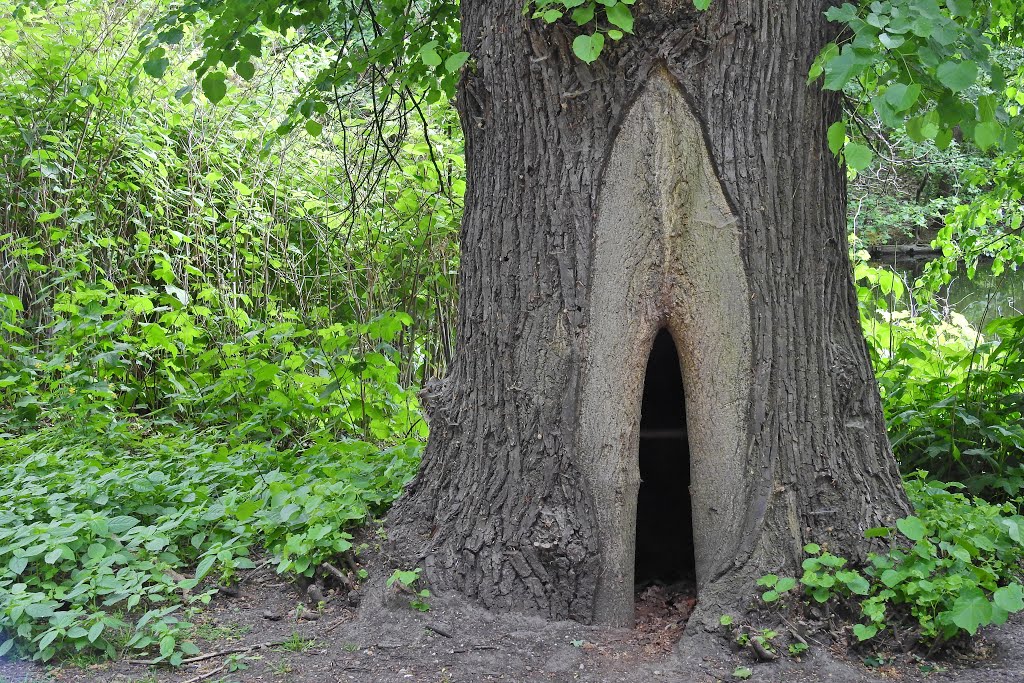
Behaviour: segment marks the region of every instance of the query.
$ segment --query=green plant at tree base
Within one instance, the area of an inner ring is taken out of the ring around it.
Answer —
[[[853,636],[859,641],[871,640],[886,630],[895,614],[907,613],[915,620],[923,643],[945,643],[960,634],[974,635],[983,626],[1004,623],[1010,614],[1024,610],[1024,589],[1020,582],[1020,564],[1024,557],[1024,520],[1011,504],[995,505],[954,492],[958,484],[937,484],[921,473],[906,480],[907,492],[915,506],[915,515],[897,521],[895,528],[883,527],[867,530],[867,538],[890,538],[892,544],[888,552],[870,554],[866,567],[848,568],[848,561],[812,543],[803,548],[808,556],[803,562],[802,596],[814,604],[833,603],[856,607],[864,621],[853,625]],[[786,579],[767,575],[758,584],[775,587]],[[765,602],[778,601],[777,595],[769,595]]]
[[[422,568],[417,568],[413,570],[395,570],[385,583],[388,588],[396,585],[406,592],[412,595],[409,605],[414,609],[423,612],[431,610],[430,604],[425,600],[431,596],[431,592],[427,588],[417,590],[415,586],[421,579]]]

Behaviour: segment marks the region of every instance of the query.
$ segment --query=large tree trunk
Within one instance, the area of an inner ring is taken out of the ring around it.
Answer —
[[[826,127],[840,115],[838,98],[805,83],[811,61],[829,37],[821,0],[714,0],[710,11],[697,13],[689,0],[642,1],[635,8],[637,30],[589,67],[570,54],[574,28],[523,18],[520,0],[463,0],[464,45],[476,61],[461,83],[458,105],[466,135],[468,188],[463,226],[457,354],[447,378],[425,390],[432,432],[420,473],[388,518],[393,550],[406,562],[421,563],[432,586],[459,590],[488,607],[621,625],[632,621],[640,412],[647,361],[658,330],[670,330],[678,349],[685,393],[695,567],[701,605],[715,614],[751,595],[750,579],[766,572],[796,574],[803,544],[812,540],[856,557],[864,555],[864,529],[889,523],[907,511],[859,324],[847,253],[844,173],[826,147]]]

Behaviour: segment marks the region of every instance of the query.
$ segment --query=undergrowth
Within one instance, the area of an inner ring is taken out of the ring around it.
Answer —
[[[878,527],[864,532],[869,539],[887,539],[888,549],[869,554],[867,563],[859,567],[843,556],[843,551],[810,543],[804,547],[803,574],[798,578],[766,575],[757,583],[764,588],[760,599],[778,611],[794,613],[801,622],[829,622],[833,628],[850,622],[851,640],[907,651],[923,646],[929,653],[956,639],[975,634],[984,626],[1005,623],[1010,614],[1024,610],[1021,563],[1024,558],[1024,520],[1012,503],[993,504],[960,493],[961,484],[932,482],[923,471],[905,479],[906,490],[914,506],[914,514],[897,521],[894,527]]]
[[[0,627],[7,635],[0,649],[4,653],[16,644],[42,661],[59,654],[95,649],[110,657],[152,647],[173,663],[195,650],[181,638],[186,631],[181,617],[187,605],[206,602],[218,583],[235,582],[240,571],[254,567],[250,555],[258,545],[270,553],[279,570],[310,574],[320,564],[351,549],[349,529],[382,512],[414,471],[418,458],[418,441],[383,449],[365,441],[318,438],[300,447],[278,450],[219,429],[155,431],[143,421],[111,419],[103,424],[48,426],[16,438],[0,438],[0,498],[6,501],[0,513],[0,590],[7,596],[0,606]]]

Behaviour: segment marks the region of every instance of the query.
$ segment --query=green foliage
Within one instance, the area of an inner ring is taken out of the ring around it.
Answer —
[[[396,570],[386,582],[386,586],[390,588],[396,586],[400,589],[412,595],[409,605],[418,611],[425,612],[430,610],[430,606],[426,599],[430,597],[431,593],[429,589],[416,589],[415,586],[421,579],[421,568],[416,568],[412,570]]]
[[[319,437],[307,445],[279,450],[230,430],[150,432],[140,420],[93,422],[85,427],[54,426],[0,442],[0,462],[5,463],[0,493],[9,504],[0,515],[0,600],[0,626],[44,661],[57,653],[96,647],[111,657],[125,650],[160,646],[160,657],[174,661],[190,651],[179,639],[185,625],[177,622],[182,603],[208,600],[209,591],[186,597],[209,574],[221,582],[235,581],[238,571],[253,567],[249,554],[259,544],[273,555],[279,570],[310,574],[318,565],[351,549],[347,530],[384,510],[416,468],[418,445],[414,442],[384,450],[366,442]],[[180,577],[186,570],[195,575],[184,581]]]
[[[961,634],[974,635],[982,626],[1004,623],[1010,614],[1024,610],[1024,589],[1019,581],[1020,564],[1024,557],[1024,520],[1011,504],[994,505],[956,492],[957,484],[941,484],[927,480],[923,472],[907,479],[906,489],[915,507],[915,515],[897,521],[895,528],[883,527],[867,531],[868,538],[891,538],[888,552],[871,554],[867,565],[859,569],[847,568],[847,560],[810,543],[804,549],[807,554],[800,582],[807,598],[816,603],[836,603],[855,607],[862,621],[853,625],[853,635],[859,641],[869,640],[886,631],[891,621],[906,613],[916,622],[920,637],[927,643],[945,642]]]
[[[138,650],[172,664],[195,652],[187,620],[221,583],[230,583],[252,565],[252,552],[266,553],[279,571],[311,575],[321,563],[351,551],[351,531],[384,511],[415,470],[425,429],[411,385],[447,354],[456,263],[452,242],[461,212],[461,141],[439,131],[452,131],[452,116],[423,108],[422,130],[363,119],[368,110],[357,106],[340,122],[323,119],[320,137],[267,153],[266,132],[252,125],[262,115],[286,110],[269,83],[225,80],[224,107],[213,109],[141,76],[142,71],[174,74],[170,48],[144,65],[134,58],[142,15],[157,9],[90,0],[0,17],[0,60],[7,76],[0,86],[0,199],[5,207],[0,242],[0,498],[0,648],[43,659],[86,652],[111,657]],[[376,163],[382,152],[361,133],[367,125],[380,126],[392,142],[386,167]],[[350,160],[361,155],[375,164],[371,172]],[[275,85],[299,80],[285,67]]]
[[[983,150],[997,146],[1007,153],[1016,150],[1022,123],[1013,107],[1007,106],[1006,95],[1010,76],[994,53],[998,41],[1019,41],[1016,4],[1005,0],[992,3],[950,2],[943,5],[933,0],[864,1],[854,4],[848,3],[828,9],[825,16],[845,29],[840,41],[826,46],[810,71],[810,81],[823,77],[823,88],[836,91],[851,90],[857,98],[854,102],[856,115],[878,118],[887,128],[903,130],[916,142],[931,140],[942,150],[952,142],[955,130],[961,132]],[[846,144],[847,161],[858,171],[870,162],[871,151],[858,143]]]
[[[890,439],[903,471],[927,470],[938,479],[963,481],[972,492],[994,498],[1015,497],[1024,487],[1024,385],[1024,317],[996,318],[986,326],[984,336],[974,329],[960,313],[941,311],[925,291],[906,292],[906,285],[893,272],[859,263],[855,269],[861,305],[863,329],[873,358],[887,416]],[[910,295],[917,304],[915,315],[892,304]]]

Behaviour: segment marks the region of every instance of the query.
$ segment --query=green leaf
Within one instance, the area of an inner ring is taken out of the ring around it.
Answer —
[[[770,587],[775,586],[779,579],[778,575],[772,574],[768,574],[759,578],[756,583],[757,585],[765,587]]]
[[[318,137],[322,134],[323,128],[322,124],[314,120],[310,119],[305,122],[305,129],[310,136],[314,137]]]
[[[446,59],[444,65],[445,70],[449,73],[457,73],[467,61],[471,53],[464,51],[453,54]]]
[[[139,524],[139,520],[137,518],[130,516],[118,516],[109,520],[108,525],[108,530],[112,533],[117,534],[121,534],[135,527]]]
[[[166,635],[160,639],[159,648],[161,657],[168,657],[173,653],[177,641],[173,635]]]
[[[214,104],[218,103],[223,99],[227,92],[226,77],[224,73],[220,72],[214,72],[206,75],[202,80],[201,85],[204,95]]]
[[[832,56],[824,64],[825,79],[823,88],[827,90],[839,91],[843,89],[848,82],[863,70],[867,63],[864,59],[859,56],[851,45],[845,45],[839,53]]]
[[[873,159],[873,153],[870,148],[859,143],[851,143],[846,145],[845,150],[845,156],[848,166],[854,171],[859,172],[869,167]]]
[[[956,62],[948,61],[940,65],[936,71],[936,75],[940,82],[952,91],[957,92],[964,90],[974,84],[977,78],[978,72],[978,67],[976,63],[971,61]]]
[[[752,670],[748,667],[743,666],[739,666],[733,671],[732,676],[739,680],[745,680],[749,679],[752,675]],[[700,0],[695,0],[695,5],[702,1]],[[699,9],[706,9],[706,4],[705,7]]]
[[[847,124],[843,121],[839,121],[830,126],[827,133],[829,148],[834,155],[838,155],[843,149],[846,139]]]
[[[169,65],[169,58],[162,56],[163,50],[159,48],[161,56],[153,55],[143,64],[143,68],[146,74],[154,78],[161,78],[165,73]]]
[[[614,25],[620,28],[626,33],[633,33],[634,19],[630,10],[625,4],[619,2],[606,8],[605,12],[609,22]]]
[[[422,62],[428,66],[439,66],[443,61],[436,51],[436,47],[439,41],[433,40],[424,44],[419,51],[419,55]]]
[[[804,552],[809,555],[816,555],[821,552],[821,548],[819,544],[813,543],[809,543],[802,547]]]
[[[8,564],[8,569],[16,576],[21,574],[26,569],[28,562],[24,557],[12,557]]]
[[[967,17],[973,12],[973,4],[972,0],[946,0],[946,4],[953,16],[962,17]]]
[[[697,9],[702,11],[707,9],[710,5],[711,0],[694,0],[694,5]]]
[[[900,532],[909,539],[913,541],[920,541],[926,537],[928,530],[922,521],[917,516],[908,516],[907,518],[899,519],[896,525]]]
[[[953,623],[972,635],[976,633],[979,627],[990,623],[992,616],[992,605],[986,597],[981,589],[972,586],[962,590],[960,595],[954,603],[949,613]]]
[[[254,500],[250,500],[239,504],[234,513],[236,518],[240,521],[244,522],[251,518],[262,506],[262,501]]]
[[[762,597],[763,601],[767,603],[771,603],[777,601],[780,597],[780,593],[775,590],[770,590],[763,593]]]
[[[585,5],[574,10],[571,16],[572,20],[579,26],[586,24],[593,20],[595,13],[596,6],[594,2],[590,2]]]
[[[796,587],[797,583],[796,579],[791,577],[784,577],[779,579],[775,586],[775,590],[779,591],[780,593],[789,591]]]
[[[592,35],[581,35],[576,37],[572,44],[572,48],[575,55],[584,62],[589,64],[595,61],[600,54],[604,44],[604,34],[596,33]]]
[[[2,657],[8,653],[13,647],[15,639],[11,638],[0,644],[0,657]]]
[[[238,39],[239,44],[252,56],[257,57],[261,56],[262,52],[262,39],[258,34],[250,34],[241,35]]]
[[[1000,141],[1002,134],[1002,128],[998,122],[994,121],[981,122],[975,126],[974,136],[976,144],[983,151],[988,149]]]
[[[553,23],[559,19],[563,16],[563,12],[559,10],[555,9],[550,9],[541,13],[541,18],[547,23]]]
[[[856,624],[853,628],[854,635],[857,637],[858,641],[864,641],[873,638],[878,632],[878,628],[874,625]]]
[[[237,64],[236,63],[235,70],[238,75],[247,81],[251,81],[255,74],[255,67],[253,63],[249,61],[244,61]]]
[[[920,85],[916,84],[893,83],[885,92],[885,100],[895,111],[900,112],[910,109],[916,102],[921,93],[922,89]]]
[[[1013,613],[1024,610],[1024,589],[1019,583],[1013,583],[1007,586],[999,588],[993,593],[993,602],[1002,609],[1008,612]]]
[[[195,576],[196,580],[202,579],[211,569],[217,558],[211,555],[206,557],[201,560],[196,569]]]

